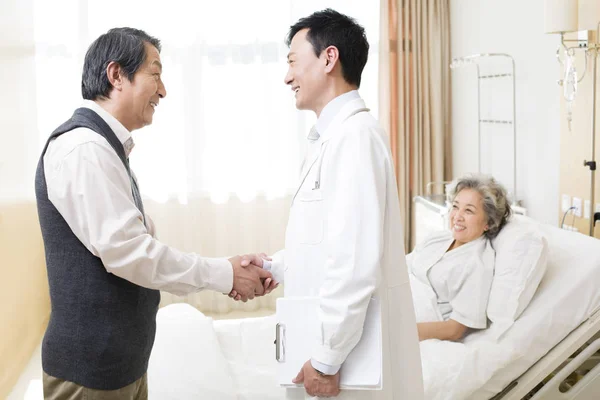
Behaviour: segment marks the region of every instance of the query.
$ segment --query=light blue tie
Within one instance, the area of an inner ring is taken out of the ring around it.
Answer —
[[[320,135],[317,130],[316,127],[316,125],[314,125],[311,129],[307,137],[307,139],[311,141],[315,141],[319,139]]]

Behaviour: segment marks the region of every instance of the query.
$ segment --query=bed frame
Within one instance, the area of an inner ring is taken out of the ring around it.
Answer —
[[[523,399],[532,400],[600,400],[600,363],[596,354],[600,348],[600,307],[591,316],[568,335],[522,375],[511,383],[501,392],[490,400],[519,400]],[[560,391],[566,387],[561,383],[575,371],[581,368],[586,363],[593,368],[565,392]],[[558,369],[557,373],[550,380],[545,379]],[[534,394],[530,393],[537,388]]]

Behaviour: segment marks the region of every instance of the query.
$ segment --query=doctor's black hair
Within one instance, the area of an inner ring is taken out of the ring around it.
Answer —
[[[98,98],[108,98],[112,87],[108,78],[106,70],[110,62],[118,63],[126,75],[128,80],[132,81],[133,77],[145,61],[147,56],[144,44],[148,43],[155,47],[160,53],[161,49],[160,41],[141,30],[127,27],[111,29],[106,33],[97,38],[88,49],[85,56],[82,77],[81,87],[83,99],[94,100]]]
[[[329,8],[314,13],[307,17],[302,18],[295,24],[291,26],[286,39],[286,45],[290,46],[293,38],[298,32],[308,28],[307,39],[311,44],[317,57],[319,57],[323,50],[330,46],[334,46],[338,49],[340,62],[343,76],[346,82],[360,87],[362,72],[367,62],[369,47],[364,28],[354,19]]]

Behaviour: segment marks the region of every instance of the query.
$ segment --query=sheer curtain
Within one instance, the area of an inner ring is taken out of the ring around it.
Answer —
[[[35,0],[35,25],[38,135],[35,139],[40,147],[49,133],[70,115],[81,102],[80,80],[84,54],[91,41],[112,27],[130,26],[142,29],[161,40],[163,72],[167,95],[157,108],[152,125],[134,133],[136,145],[130,160],[139,180],[147,211],[156,222],[159,238],[175,247],[209,256],[220,256],[259,251],[271,253],[282,248],[291,192],[295,187],[307,133],[315,120],[314,114],[295,110],[293,92],[283,82],[287,67],[284,39],[289,27],[299,18],[328,6],[354,17],[365,27],[372,48],[360,92],[377,116],[377,92],[379,9],[378,4],[356,0],[276,0],[182,1],[59,0],[52,2]],[[208,313],[222,313],[241,308],[250,310],[273,304],[273,298],[237,305],[221,294],[201,293],[182,299],[165,294],[162,302],[187,301]],[[59,20],[48,17],[56,14],[60,10]]]

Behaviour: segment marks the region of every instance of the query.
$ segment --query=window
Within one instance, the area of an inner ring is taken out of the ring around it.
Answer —
[[[140,181],[143,194],[159,202],[175,198],[184,204],[190,196],[210,196],[215,202],[224,202],[233,194],[246,201],[261,193],[270,198],[288,195],[295,187],[306,135],[316,118],[312,113],[295,111],[293,94],[283,81],[287,69],[284,39],[289,27],[299,18],[328,6],[354,17],[366,28],[371,50],[360,91],[373,113],[377,116],[377,95],[379,8],[377,3],[354,0],[325,1],[321,0],[233,0],[221,2],[172,0],[168,2],[148,1],[95,1],[59,0],[51,3],[35,0],[36,71],[39,138],[40,147],[51,131],[70,116],[81,103],[80,80],[85,50],[94,39],[112,27],[130,26],[142,29],[162,42],[163,79],[168,93],[157,109],[152,125],[134,133],[136,146],[131,156],[132,165]],[[49,17],[61,9],[60,23]]]

